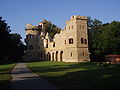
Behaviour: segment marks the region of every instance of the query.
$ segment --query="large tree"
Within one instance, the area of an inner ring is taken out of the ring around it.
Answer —
[[[0,57],[1,59],[9,54],[8,52],[7,52],[9,48],[9,44],[8,43],[10,39],[10,33],[11,29],[10,31],[10,25],[9,27],[5,21],[4,19],[3,21],[1,16],[0,18]]]
[[[98,40],[99,33],[100,31],[100,27],[102,26],[102,22],[101,21],[96,19],[92,20],[91,17],[88,17],[88,28],[89,42],[89,50],[91,54],[90,53],[91,60],[95,61],[96,58],[98,61],[99,56],[93,52],[97,51],[96,50],[96,47],[93,46],[94,43],[96,43],[92,41]]]
[[[93,33],[91,42],[92,46],[92,51],[93,49],[92,53],[95,57],[96,54],[97,57],[103,59],[105,55],[110,54],[120,54],[120,22],[114,21],[111,23],[109,23],[101,25],[97,31]]]
[[[104,54],[120,54],[120,22],[113,21],[112,23],[101,26],[99,34],[97,38],[99,40],[94,40],[94,42],[93,46],[97,48],[98,51]]]
[[[21,59],[22,59],[22,57],[24,54],[25,46],[22,42],[21,39],[23,38],[19,35],[21,34],[13,33],[15,34],[10,34],[10,41],[9,45],[10,43],[9,49],[10,47],[9,51],[9,55],[8,58],[12,60],[10,61],[14,61],[12,62],[17,61]]]
[[[54,36],[56,33],[60,33],[61,29],[62,28],[57,27],[56,25],[51,23],[50,21],[44,20],[41,22],[45,23],[45,28],[46,32],[48,32],[51,38],[54,38]]]
[[[10,26],[9,27],[5,20],[2,20],[2,17],[0,17],[0,64],[10,62],[16,61],[21,58],[24,52],[25,46],[22,42],[21,40],[21,36],[18,34],[11,34],[10,31],[11,31]]]

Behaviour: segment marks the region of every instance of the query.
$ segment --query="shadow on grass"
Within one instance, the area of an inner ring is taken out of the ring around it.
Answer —
[[[120,90],[119,84],[120,78],[120,65],[108,65],[102,64],[104,65],[97,66],[96,63],[78,63],[74,64],[62,65],[41,66],[36,66],[32,67],[32,70],[37,73],[42,77],[46,79],[57,86],[57,87],[61,87],[62,90]],[[62,71],[67,72],[61,75],[42,75],[42,73],[51,72],[57,72],[57,73],[61,72]],[[71,70],[71,69],[73,70],[68,72],[66,71]],[[78,69],[77,71],[75,70]]]
[[[72,69],[72,70],[76,69],[74,70],[81,69],[85,70],[92,69],[96,68],[96,64],[94,63],[79,63],[71,64],[73,63],[61,64],[63,63],[59,64],[61,63],[57,64],[57,65],[52,62],[54,64],[49,63],[52,65],[46,65],[48,66],[44,65],[36,65],[32,66],[32,70],[37,73],[37,72],[40,73],[38,72],[43,73],[44,73],[48,72],[46,73],[50,72],[54,72],[67,71]],[[57,63],[58,63],[58,62],[57,61]],[[29,67],[30,67],[30,66],[29,65]]]
[[[47,76],[49,77],[43,77],[45,78],[56,85],[56,86],[61,87],[62,87],[63,90],[120,90],[119,84],[120,78],[120,71],[116,70],[104,70],[101,69],[97,70],[89,70],[81,71],[71,72],[64,75],[63,76],[51,77]]]

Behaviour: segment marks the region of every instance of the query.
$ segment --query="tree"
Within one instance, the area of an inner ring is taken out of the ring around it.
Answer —
[[[13,33],[15,34],[10,34],[10,44],[9,42],[10,45],[9,50],[9,54],[8,58],[13,62],[17,61],[21,59],[22,59],[22,57],[24,54],[25,46],[22,42],[21,39],[23,38],[19,35],[21,34]]]
[[[100,56],[93,52],[96,52],[96,47],[95,47],[92,45],[96,42],[93,41],[100,40],[98,38],[100,30],[101,25],[102,27],[102,22],[101,21],[96,19],[92,20],[91,17],[89,17],[87,18],[88,22],[88,28],[89,32],[88,30],[89,40],[89,50],[91,54],[90,53],[91,60],[95,61],[96,59],[97,61]]]
[[[24,52],[25,46],[22,42],[21,40],[21,36],[18,34],[11,34],[10,31],[11,33],[10,26],[9,27],[4,19],[3,21],[1,16],[0,18],[0,64],[10,62],[14,62],[18,60],[23,56]]]
[[[102,27],[101,28],[101,33],[99,37],[100,37],[100,43],[99,41],[100,45],[102,43],[100,50],[101,49],[102,49],[104,54],[120,54],[120,49],[119,51],[120,47],[120,22],[113,21],[113,22],[109,24]]]
[[[61,29],[61,28],[58,27],[50,22],[46,20],[41,21],[44,23],[45,23],[45,31],[48,32],[51,38],[54,38],[54,36],[56,33],[60,33]]]
[[[0,59],[2,59],[6,57],[6,55],[10,54],[6,51],[7,49],[8,51],[9,47],[8,43],[10,38],[10,33],[11,29],[10,31],[10,25],[9,27],[4,19],[3,21],[1,16],[0,19]]]
[[[97,32],[97,36],[95,40],[95,37],[92,41],[92,46],[94,49],[93,53],[98,55],[99,56],[103,57],[103,59],[105,55],[110,54],[120,54],[120,22],[113,21],[113,22],[109,24],[107,23],[108,24],[104,24],[99,28],[99,32]]]

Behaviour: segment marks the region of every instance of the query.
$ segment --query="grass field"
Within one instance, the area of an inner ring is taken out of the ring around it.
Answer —
[[[34,63],[28,63],[27,65],[33,72],[37,73],[37,74],[45,79],[46,79],[50,82],[54,84],[62,90],[120,90],[120,85],[119,87],[120,79],[120,65],[105,65],[107,64],[98,65],[95,63],[73,63],[55,62],[38,62]]]
[[[11,70],[14,66],[16,64],[7,64],[3,65],[0,65],[0,90],[9,90],[9,82],[11,79],[10,74]]]

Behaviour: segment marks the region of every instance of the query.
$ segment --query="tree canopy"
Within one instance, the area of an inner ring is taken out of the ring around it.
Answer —
[[[50,21],[45,20],[41,21],[46,24],[45,27],[45,31],[48,32],[51,38],[54,38],[54,36],[56,33],[60,33],[61,29],[62,28],[57,27],[56,25],[51,23]]]
[[[9,33],[11,32],[10,25],[9,27],[5,20],[2,20],[2,17],[0,17],[0,64],[9,62],[13,62],[17,61],[21,58],[24,53],[25,46],[22,42],[21,40],[21,36],[18,34],[17,33],[13,34]]]
[[[102,22],[96,19],[92,20],[89,19],[88,21],[88,25],[90,28],[90,32],[89,30],[90,36],[90,40],[89,45],[90,51],[92,55],[92,58],[97,59],[95,58],[96,56],[98,60],[99,57],[100,60],[103,59],[105,55],[110,54],[120,54],[120,22],[114,21],[110,23],[102,24]]]

